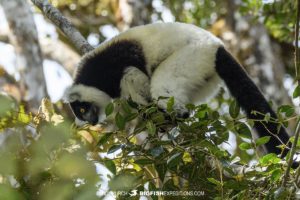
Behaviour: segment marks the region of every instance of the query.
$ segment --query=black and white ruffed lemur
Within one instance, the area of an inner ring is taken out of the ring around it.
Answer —
[[[105,119],[105,106],[116,98],[126,98],[131,97],[133,101],[142,104],[146,104],[150,101],[161,96],[175,98],[174,108],[179,116],[188,116],[188,111],[185,107],[186,104],[204,102],[216,94],[220,85],[225,84],[232,95],[243,109],[249,118],[262,120],[263,116],[253,114],[252,111],[257,111],[264,114],[269,113],[272,118],[278,118],[260,91],[240,65],[224,47],[222,41],[207,31],[193,25],[181,23],[156,23],[130,29],[103,43],[99,47],[85,55],[78,66],[73,85],[66,90],[64,98],[70,105],[77,119],[93,124],[99,123]],[[277,146],[288,142],[289,136],[282,126],[279,131],[276,123],[255,122],[254,126],[260,137],[271,136],[270,141],[265,145],[268,152],[279,154],[281,151]],[[162,109],[166,109],[166,101],[159,101],[159,105]]]

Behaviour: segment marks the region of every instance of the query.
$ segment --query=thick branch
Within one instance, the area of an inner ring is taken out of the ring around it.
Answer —
[[[60,11],[51,5],[48,1],[49,0],[31,0],[43,13],[46,16],[61,30],[81,53],[82,54],[84,54],[94,49],[85,39],[77,29],[73,26],[69,20],[62,15]]]

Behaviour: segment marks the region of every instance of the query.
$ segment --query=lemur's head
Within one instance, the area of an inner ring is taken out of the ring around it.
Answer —
[[[87,86],[80,84],[74,84],[66,90],[63,98],[65,102],[69,103],[74,114],[79,122],[87,122],[93,125],[104,121],[105,117],[105,107],[113,100],[110,96],[94,87]]]

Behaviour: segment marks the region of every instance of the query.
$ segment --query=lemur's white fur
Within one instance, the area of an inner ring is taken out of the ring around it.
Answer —
[[[142,104],[146,104],[150,99],[151,101],[150,86],[150,81],[148,77],[142,72],[138,69],[134,67],[130,67],[125,70],[124,75],[121,81],[121,87],[120,85],[121,91],[121,97],[126,98],[127,98],[131,97],[134,101],[139,103]]]
[[[105,113],[105,108],[111,101],[112,103],[112,98],[107,95],[106,93],[99,90],[93,87],[87,86],[81,85],[83,84],[77,84],[79,85],[74,85],[67,88],[64,94],[63,99],[66,103],[67,102],[71,103],[77,100],[80,101],[91,102],[98,106],[100,109],[101,107],[99,114],[99,119],[98,121],[100,122],[104,120],[106,116]],[[85,123],[80,120],[76,118],[76,121],[75,121],[77,125],[82,125]]]
[[[121,81],[121,97],[126,97],[130,96],[135,101],[142,104],[147,103],[146,99],[150,97],[156,99],[161,96],[168,97],[175,97],[175,109],[181,112],[184,110],[184,105],[188,103],[196,103],[203,101],[212,96],[217,92],[221,81],[215,70],[215,58],[217,49],[224,44],[216,37],[207,31],[193,25],[181,23],[157,23],[149,25],[140,26],[130,29],[103,43],[95,50],[85,55],[78,67],[83,66],[88,59],[93,57],[114,43],[125,40],[130,41],[137,41],[142,47],[146,61],[146,70],[150,76],[150,80],[145,74],[133,66],[126,70]],[[103,97],[105,103],[109,102],[109,97],[105,94],[90,88],[73,85],[73,91],[78,91],[86,97],[80,97],[95,102],[103,102]],[[160,101],[160,106],[166,109],[166,101]]]
[[[175,101],[174,108],[180,116],[186,116],[187,111],[185,104],[203,102],[215,94],[223,80],[232,94],[249,117],[254,119],[263,120],[260,116],[253,115],[251,111],[255,110],[264,113],[269,113],[272,117],[277,119],[276,114],[269,105],[267,101],[240,65],[230,54],[219,39],[210,33],[194,25],[179,23],[156,23],[130,29],[103,43],[96,49],[86,54],[79,65],[79,69],[73,86],[66,91],[67,102],[80,101],[91,102],[99,106],[100,113],[98,118],[101,122],[104,118],[104,108],[112,99],[108,94],[114,97],[130,97],[137,103],[144,104],[151,100],[160,97],[174,97]],[[276,134],[284,143],[288,143],[289,137],[283,127],[278,130],[278,124],[270,122],[266,123],[259,123],[254,121],[254,125],[260,136],[267,136],[269,132]],[[271,136],[270,142],[266,145],[269,152],[280,153],[276,146],[281,145],[277,137]],[[94,124],[98,113],[98,109],[92,110],[90,117],[84,117],[75,109],[79,117]],[[158,105],[163,109],[167,108],[166,100],[161,100]],[[95,88],[80,84],[94,85]],[[97,64],[102,65],[97,69]],[[101,78],[98,83],[100,74]],[[72,105],[79,104],[76,102]]]
[[[96,105],[103,106],[103,103],[107,105],[112,99],[105,93],[93,87],[89,86],[85,86],[81,84],[77,84],[79,85],[75,85],[68,88],[65,93],[63,99],[67,102],[73,102],[77,100],[81,101],[92,102],[96,104]]]

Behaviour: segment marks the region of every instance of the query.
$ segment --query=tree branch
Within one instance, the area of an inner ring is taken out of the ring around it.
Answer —
[[[63,32],[75,47],[79,50],[81,54],[84,54],[94,49],[86,40],[81,34],[71,23],[67,18],[62,15],[60,11],[51,5],[48,1],[49,0],[31,0],[33,4],[37,6],[49,20],[50,20]]]

